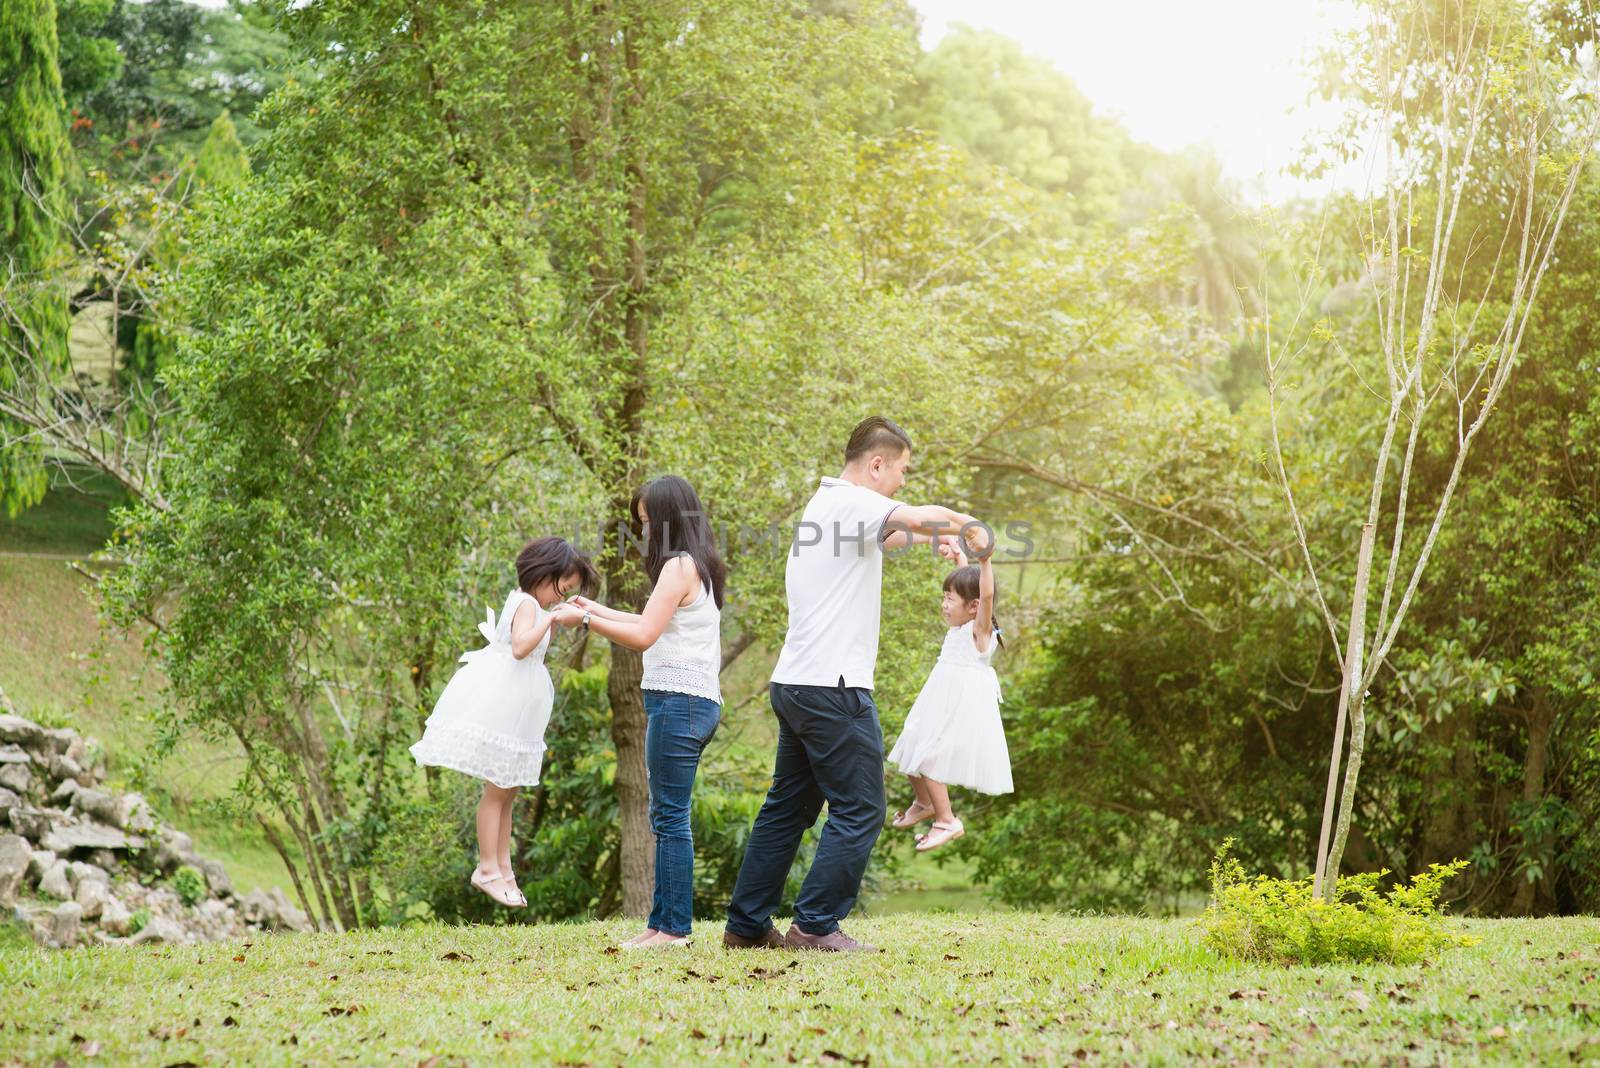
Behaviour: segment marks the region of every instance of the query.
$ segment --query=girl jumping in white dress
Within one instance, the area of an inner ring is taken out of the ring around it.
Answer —
[[[905,829],[933,816],[930,832],[917,838],[917,851],[929,851],[964,835],[964,826],[951,809],[948,787],[953,784],[989,794],[1011,793],[1013,787],[1009,757],[999,712],[1000,697],[999,680],[991,664],[995,649],[1003,644],[993,616],[994,578],[990,557],[985,555],[978,565],[968,565],[959,547],[941,546],[940,553],[962,564],[944,581],[941,614],[949,626],[937,663],[910,710],[900,736],[888,759],[907,774],[915,794],[914,802],[894,818],[893,827]]]
[[[470,883],[504,906],[521,907],[527,903],[516,884],[510,854],[512,811],[518,788],[538,784],[545,747],[544,736],[551,714],[554,690],[544,659],[555,617],[550,610],[579,588],[592,592],[598,580],[591,562],[562,538],[552,536],[530,541],[516,557],[518,587],[510,592],[497,622],[492,608],[478,628],[490,644],[460,656],[461,666],[448,683],[427,720],[423,737],[409,749],[420,765],[448,767],[485,781],[477,813],[479,861]]]

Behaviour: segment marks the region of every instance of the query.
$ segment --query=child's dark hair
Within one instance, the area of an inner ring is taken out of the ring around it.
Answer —
[[[683,552],[690,557],[702,583],[710,586],[713,598],[719,609],[723,606],[726,575],[726,566],[716,545],[711,525],[698,496],[689,482],[679,476],[669,475],[650,480],[634,494],[630,508],[632,520],[637,523],[640,502],[644,504],[649,523],[643,562],[644,569],[653,584],[657,582],[666,561]]]
[[[546,536],[529,541],[516,556],[517,581],[520,589],[529,593],[542,582],[549,581],[559,584],[566,577],[576,574],[579,578],[582,592],[590,596],[598,587],[598,574],[591,561],[574,546],[560,536]]]
[[[955,591],[965,603],[980,599],[980,584],[981,568],[976,565],[967,565],[958,568],[950,573],[944,580],[943,587],[944,592]],[[996,639],[1001,648],[1005,648],[999,623],[991,608],[991,622],[994,628]]]

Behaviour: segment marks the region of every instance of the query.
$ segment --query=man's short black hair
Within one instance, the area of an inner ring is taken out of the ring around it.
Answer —
[[[900,426],[888,418],[874,415],[862,420],[853,430],[846,445],[845,461],[847,465],[859,459],[875,455],[897,458],[912,448],[909,436]]]

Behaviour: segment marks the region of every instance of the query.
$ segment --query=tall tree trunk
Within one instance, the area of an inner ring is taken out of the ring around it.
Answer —
[[[613,785],[618,799],[620,822],[620,865],[623,914],[643,917],[649,913],[653,885],[654,841],[649,822],[649,791],[644,749],[646,722],[640,685],[642,677],[642,655],[617,643],[611,643],[608,679],[608,694],[612,715],[611,732],[618,763]],[[606,576],[612,602],[635,612],[642,606],[642,589],[633,555],[616,554]]]
[[[1554,715],[1543,691],[1535,690],[1533,694],[1533,705],[1528,714],[1528,746],[1525,758],[1523,784],[1521,797],[1525,810],[1539,803],[1545,795],[1545,781]],[[1527,916],[1533,909],[1536,893],[1541,882],[1548,881],[1549,873],[1545,872],[1535,881],[1519,875],[1510,910],[1515,914]]]
[[[1365,641],[1365,615],[1375,537],[1375,523],[1363,524],[1352,596],[1343,688],[1350,718],[1350,744],[1337,824],[1326,860],[1319,863],[1321,889],[1325,899],[1331,901],[1336,897],[1339,868],[1350,828],[1354,799],[1364,747],[1364,713],[1365,683],[1362,659]]]

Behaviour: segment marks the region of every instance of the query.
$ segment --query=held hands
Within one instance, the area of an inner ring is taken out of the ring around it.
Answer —
[[[980,561],[986,560],[993,554],[997,540],[992,530],[979,525],[974,524],[968,526],[964,532],[964,538],[968,555]]]
[[[940,556],[955,563],[959,566],[966,566],[968,562],[967,555],[962,551],[959,535],[941,535],[938,540],[937,551]]]
[[[580,606],[575,601],[559,604],[550,611],[552,624],[567,627],[572,627],[580,625],[586,609]]]

